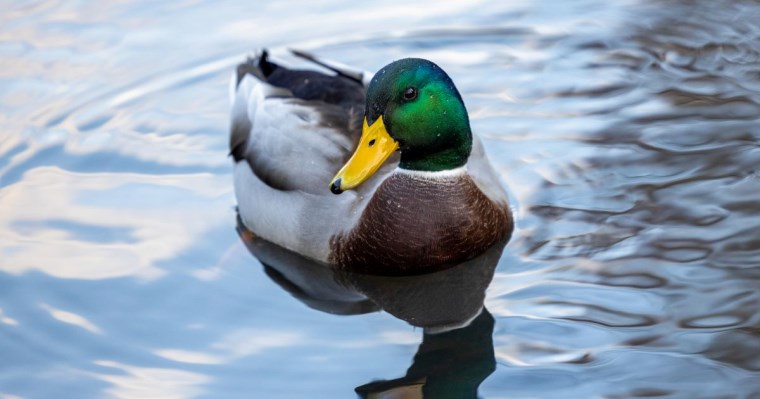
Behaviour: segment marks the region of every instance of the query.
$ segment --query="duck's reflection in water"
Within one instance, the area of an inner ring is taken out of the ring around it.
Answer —
[[[362,398],[382,399],[441,398],[477,398],[478,385],[496,369],[492,339],[494,319],[484,307],[485,292],[493,277],[496,265],[506,243],[499,243],[480,256],[464,263],[436,272],[410,276],[379,276],[334,270],[257,237],[238,222],[238,231],[247,248],[264,264],[266,273],[280,286],[309,307],[328,313],[345,315],[366,313],[381,310],[424,330],[423,340],[406,375],[399,379],[371,382],[355,389]]]
[[[392,380],[371,382],[355,389],[362,398],[371,399],[415,399],[419,398],[436,399],[476,399],[479,385],[495,370],[495,359],[492,338],[494,319],[484,307],[481,313],[465,327],[434,334],[426,332],[414,358],[413,363],[404,377]]]

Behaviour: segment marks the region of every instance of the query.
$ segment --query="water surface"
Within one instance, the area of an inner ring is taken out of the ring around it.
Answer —
[[[760,144],[760,4],[749,0],[700,2],[675,1],[477,2],[386,2],[370,5],[344,1],[304,2],[152,2],[131,0],[107,3],[60,1],[6,3],[0,21],[0,398],[353,398],[374,381],[406,378],[429,361],[428,348],[450,340],[435,338],[384,311],[348,316],[314,310],[272,280],[238,236],[227,144],[229,74],[245,54],[265,45],[282,56],[287,48],[300,48],[371,72],[402,56],[431,58],[451,74],[466,101],[474,131],[484,137],[488,153],[513,198],[518,228],[499,261],[485,300],[486,313],[462,333],[469,345],[451,346],[450,356],[494,357],[494,370],[475,361],[471,369],[481,398],[626,398],[631,397],[760,398]]]

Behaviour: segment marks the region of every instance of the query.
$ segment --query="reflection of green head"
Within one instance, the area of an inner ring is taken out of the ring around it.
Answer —
[[[468,115],[461,97],[449,76],[437,65],[427,60],[414,58],[408,58],[391,63],[378,72],[369,84],[367,96],[366,113],[367,122],[371,125],[381,116],[390,136],[399,143],[401,154],[400,167],[407,169],[429,171],[447,170],[465,165],[470,154],[472,143],[472,139]]]
[[[476,399],[479,386],[496,368],[492,334],[494,329],[494,319],[485,307],[482,313],[467,326],[460,329],[438,334],[425,334],[422,342],[415,356],[413,365],[408,369],[405,377],[388,381],[377,381],[356,388],[356,392],[364,399],[378,397],[374,395],[403,390],[417,390],[422,398],[451,399]]]

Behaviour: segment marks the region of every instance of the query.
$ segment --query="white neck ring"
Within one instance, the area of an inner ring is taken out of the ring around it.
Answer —
[[[395,173],[403,174],[412,177],[433,180],[444,180],[462,176],[467,173],[467,166],[463,166],[452,169],[437,171],[423,171],[406,169],[398,167],[396,168]]]

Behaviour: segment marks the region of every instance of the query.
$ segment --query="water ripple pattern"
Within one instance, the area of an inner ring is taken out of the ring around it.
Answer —
[[[271,281],[237,236],[230,161],[227,155],[227,82],[234,65],[262,45],[285,57],[285,48],[300,48],[368,71],[405,56],[427,57],[443,66],[456,82],[467,104],[473,129],[485,139],[488,154],[510,190],[518,228],[500,261],[484,305],[494,317],[493,348],[497,368],[479,385],[478,398],[760,398],[760,4],[752,0],[697,2],[678,0],[539,2],[385,2],[373,5],[337,0],[322,2],[154,2],[131,0],[107,3],[56,1],[7,3],[0,20],[0,398],[354,398],[356,386],[404,375],[423,339],[422,332],[384,312],[342,317],[309,309]]]

